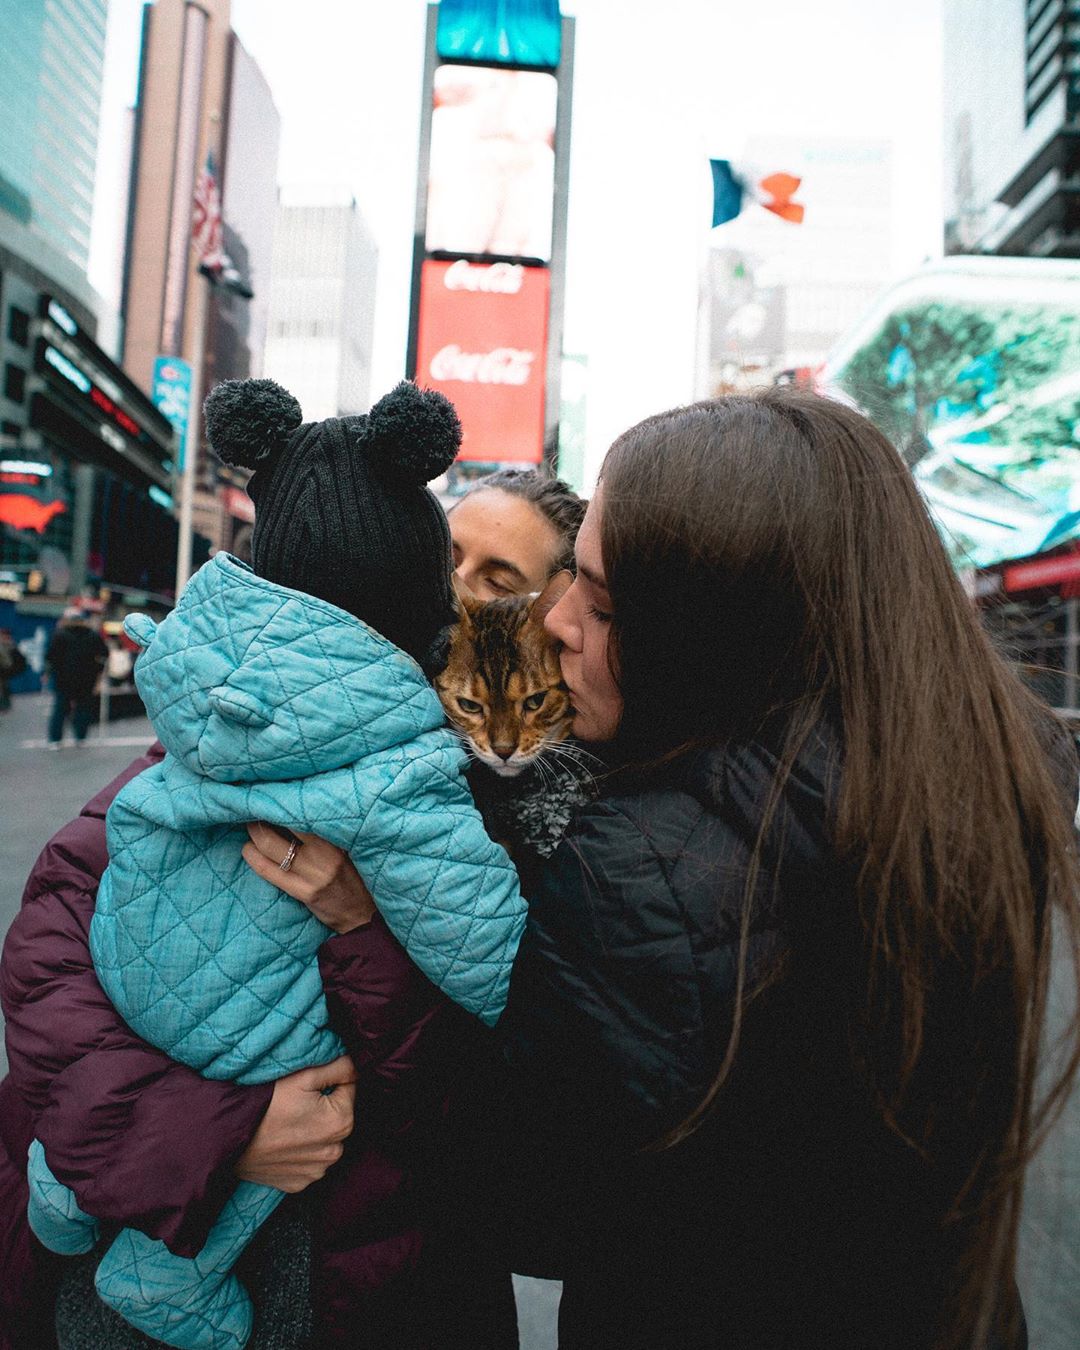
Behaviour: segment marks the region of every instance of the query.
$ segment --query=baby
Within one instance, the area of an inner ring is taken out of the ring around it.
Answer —
[[[240,856],[250,820],[316,834],[347,850],[373,892],[389,927],[432,984],[490,1025],[502,1010],[526,910],[507,854],[484,833],[462,774],[464,755],[425,676],[441,667],[455,615],[448,527],[426,483],[450,466],[460,442],[460,425],[448,400],[404,382],[365,415],[303,425],[297,401],[270,380],[223,383],[206,400],[206,428],[213,450],[227,464],[255,469],[247,489],[256,505],[251,567],[220,553],[195,574],[173,613],[157,626],[143,615],[128,620],[128,632],[142,647],[134,677],[167,756],[122,789],[107,814],[110,863],[101,885],[89,939],[99,980],[120,1014],[139,1035],[207,1077],[259,1084],[338,1057],[344,1048],[331,1027],[315,954],[330,932],[307,910],[250,870]],[[188,1261],[136,1230],[122,1230],[99,1263],[95,1284],[102,1299],[144,1333],[185,1350],[240,1350],[252,1332],[253,1305],[231,1268],[283,1192],[243,1181],[226,1204],[202,1252]],[[100,1228],[51,1173],[37,1141],[30,1152],[30,1222],[40,1241],[69,1255],[93,1248]]]

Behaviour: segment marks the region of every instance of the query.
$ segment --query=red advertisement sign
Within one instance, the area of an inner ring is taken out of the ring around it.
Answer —
[[[1080,576],[1080,554],[1071,553],[1017,564],[1004,568],[1004,587],[1007,592],[1015,592],[1077,580]]]
[[[416,383],[443,392],[456,406],[465,432],[460,460],[539,463],[543,455],[545,365],[550,281],[547,268],[505,263],[484,264],[427,260],[422,265]]]

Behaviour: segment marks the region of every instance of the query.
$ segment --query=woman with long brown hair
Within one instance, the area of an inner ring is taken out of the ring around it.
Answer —
[[[550,615],[582,740],[611,743],[613,771],[595,803],[582,809],[535,895],[500,1032],[504,1072],[483,1113],[500,1121],[502,1151],[539,1176],[524,1226],[538,1226],[544,1203],[561,1249],[562,1347],[917,1350],[1022,1346],[1026,1341],[1014,1277],[1024,1166],[1073,1080],[1079,1052],[1075,1025],[1056,1082],[1036,1096],[1036,1070],[1046,1013],[1052,927],[1068,962],[1080,951],[1074,836],[1077,760],[1069,738],[988,643],[901,458],[870,423],[850,408],[799,392],[772,391],[695,405],[647,419],[615,441],[577,543],[577,579]],[[309,876],[301,897],[332,925],[355,922],[368,901],[337,867],[332,885]]]

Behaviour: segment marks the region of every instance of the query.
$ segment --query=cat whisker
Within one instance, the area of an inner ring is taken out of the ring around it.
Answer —
[[[570,744],[563,742],[553,744],[552,748],[567,759],[575,760],[583,765],[590,762],[600,768],[604,767],[603,759],[589,751],[579,744]]]
[[[593,767],[585,761],[590,760],[598,767],[602,767],[602,761],[588,752],[580,753],[577,748],[558,744],[553,744],[545,747],[542,753],[572,772],[584,775],[591,778],[595,776]]]
[[[543,755],[539,754],[532,759],[531,764],[536,767],[537,771],[547,790],[556,790],[558,786],[558,778],[550,765],[545,762]]]

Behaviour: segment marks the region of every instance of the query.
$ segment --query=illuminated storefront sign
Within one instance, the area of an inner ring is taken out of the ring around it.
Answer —
[[[463,425],[462,460],[536,463],[542,460],[549,274],[545,268],[492,265],[427,260],[422,268],[416,379],[421,386],[441,390],[456,406]]]
[[[88,377],[71,361],[53,347],[47,345],[44,350],[44,360],[55,369],[81,392],[88,395],[92,392],[92,384]]]
[[[43,535],[53,517],[67,512],[67,505],[61,500],[44,502],[25,494],[0,494],[0,521],[20,530],[31,530]]]
[[[47,317],[39,321],[42,335],[38,343],[35,366],[41,373],[58,375],[63,384],[55,386],[54,402],[62,389],[87,426],[92,428],[95,435],[113,450],[130,459],[152,477],[164,476],[172,470],[172,429],[164,417],[158,423],[156,411],[146,405],[145,414],[139,406],[139,400],[122,389],[119,378],[110,377],[101,362],[95,360],[57,326],[56,302],[50,301]]]
[[[39,487],[47,477],[52,477],[53,470],[51,465],[43,462],[19,459],[1,459],[0,464],[0,485],[21,485]]]
[[[255,505],[246,492],[241,489],[229,486],[224,489],[222,496],[223,503],[228,513],[234,518],[246,523],[253,524],[255,519]]]
[[[562,17],[558,0],[448,0],[428,7],[417,202],[414,220],[413,274],[406,369],[409,377],[445,393],[457,406],[465,430],[460,460],[483,464],[555,462],[557,454],[572,84],[574,18]]]
[[[65,308],[56,301],[50,297],[47,301],[46,314],[69,336],[74,337],[78,335],[79,329],[75,321]]]

